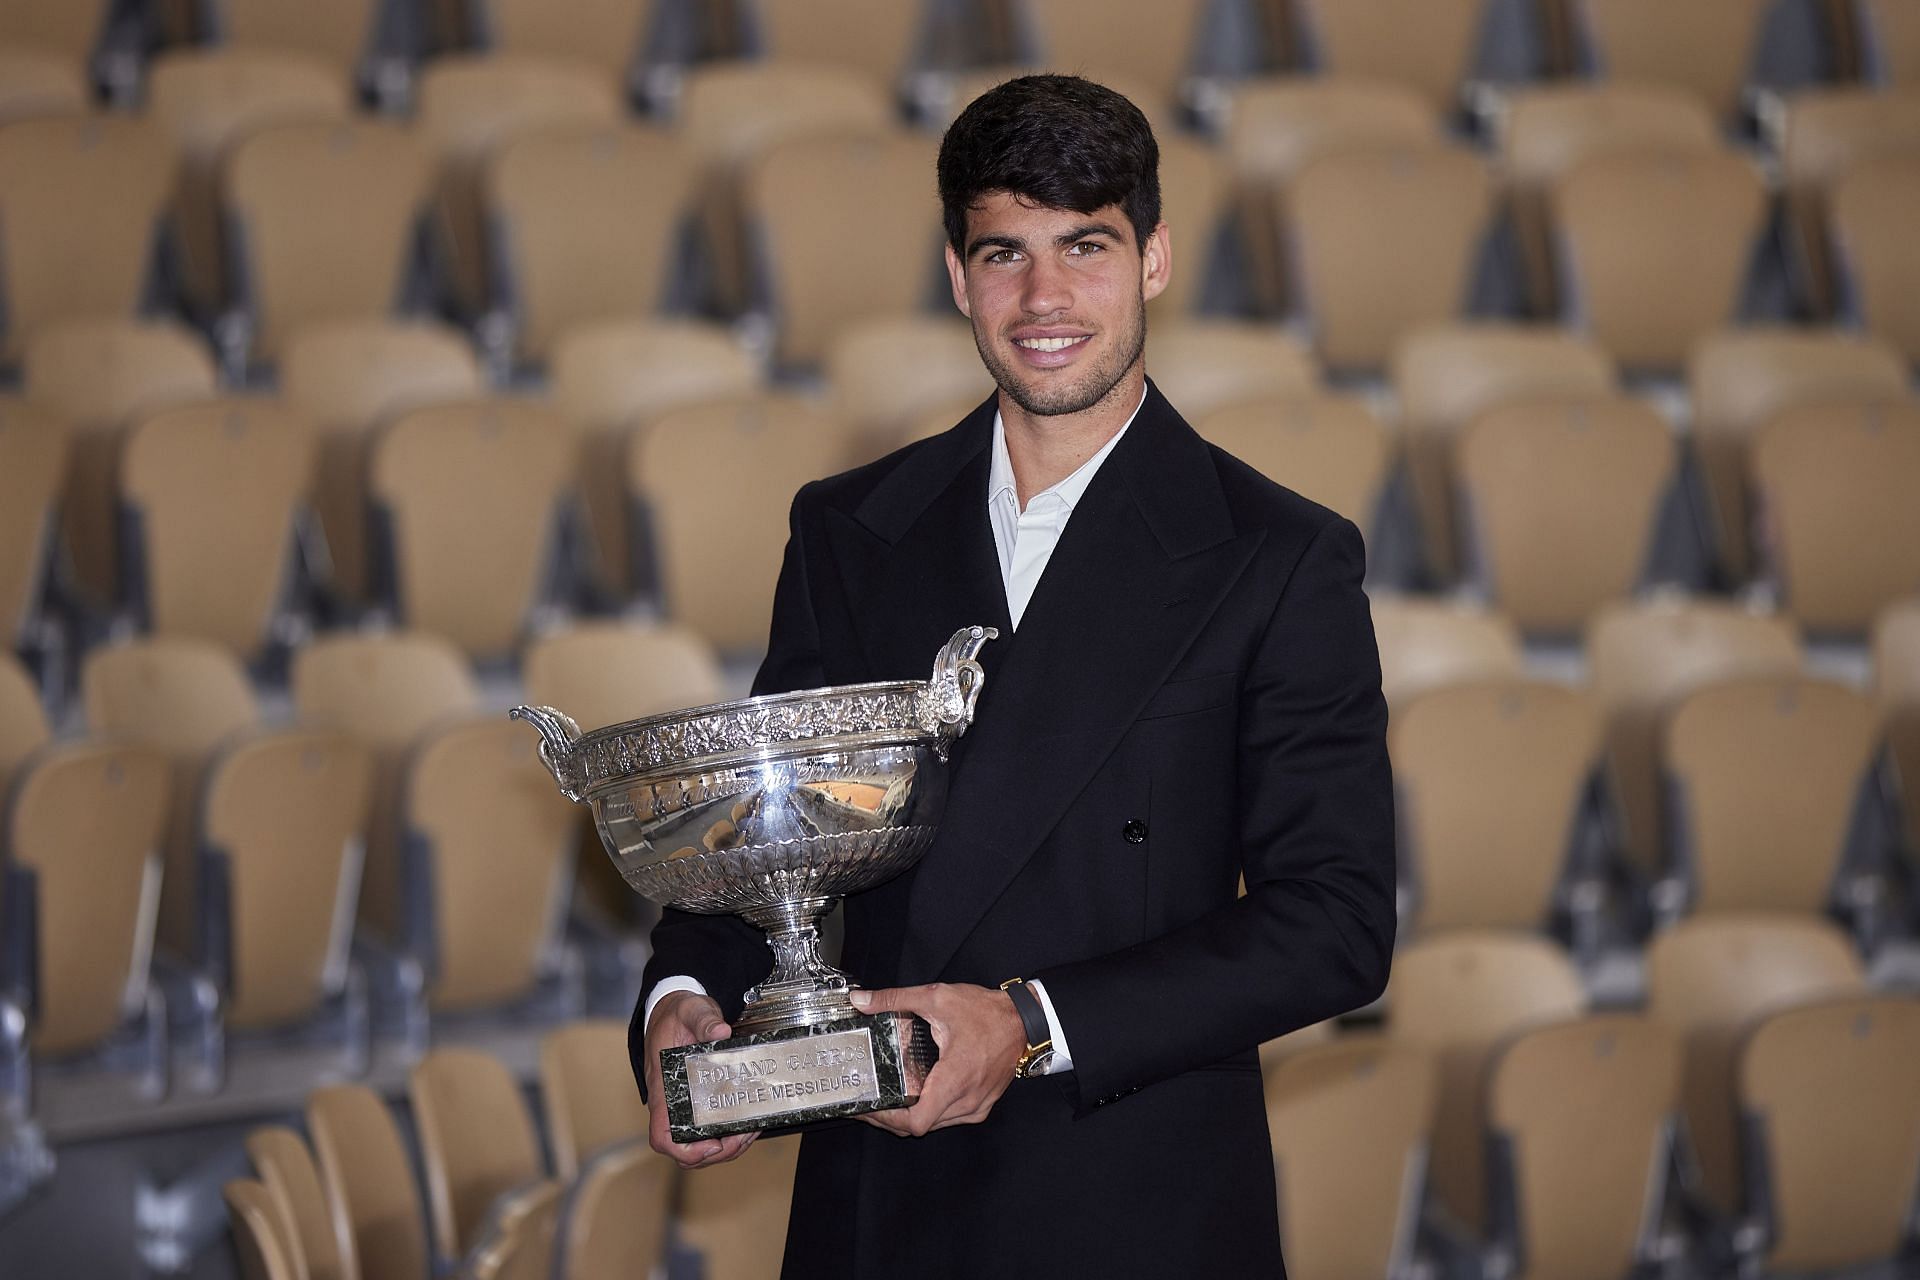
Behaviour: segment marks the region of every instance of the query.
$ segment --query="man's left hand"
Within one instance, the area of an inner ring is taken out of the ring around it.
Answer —
[[[1003,990],[963,984],[933,984],[920,986],[849,993],[856,1008],[866,1013],[897,1012],[917,1014],[928,1022],[941,1055],[926,1079],[919,1100],[910,1107],[865,1113],[858,1118],[897,1135],[918,1137],[940,1128],[983,1121],[1014,1077],[1014,1068],[1026,1047],[1026,1031],[1011,998]]]

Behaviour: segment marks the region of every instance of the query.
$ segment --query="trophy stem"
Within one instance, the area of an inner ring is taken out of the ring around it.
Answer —
[[[766,931],[775,964],[767,977],[745,993],[742,1013],[735,1023],[736,1033],[805,1027],[851,1017],[854,1011],[846,996],[851,984],[846,975],[820,957],[818,923],[836,901],[830,897],[816,897],[747,909],[740,914]]]

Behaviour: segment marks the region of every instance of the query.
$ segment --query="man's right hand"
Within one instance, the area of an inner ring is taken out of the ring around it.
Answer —
[[[758,1137],[758,1133],[737,1134],[683,1145],[672,1141],[662,1080],[659,1054],[664,1049],[727,1038],[731,1030],[715,1001],[694,991],[675,991],[657,1002],[645,1029],[644,1044],[649,1104],[649,1138],[653,1149],[674,1159],[684,1169],[694,1169],[735,1159]]]

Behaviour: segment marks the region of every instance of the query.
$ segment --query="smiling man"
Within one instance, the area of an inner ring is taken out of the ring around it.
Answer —
[[[1274,1182],[1256,1049],[1259,1043],[1372,1001],[1385,987],[1394,933],[1393,840],[1384,710],[1357,529],[1202,441],[1146,378],[1146,307],[1172,271],[1171,237],[1160,217],[1157,146],[1144,116],[1122,96],[1077,77],[1030,76],[999,85],[967,108],[944,138],[938,171],[953,295],[1000,390],[952,430],[798,494],[757,693],[919,676],[927,657],[960,625],[997,625],[975,725],[955,752],[947,808],[933,846],[913,871],[846,900],[844,967],[871,988],[863,1008],[910,1010],[930,1021],[942,1053],[916,1105],[809,1132],[801,1150],[783,1274],[789,1277],[1283,1275]],[[659,927],[631,1043],[653,1101],[653,1144],[690,1169],[736,1157],[751,1137],[673,1145],[657,1090],[659,1049],[726,1036],[744,990],[767,971],[765,942],[739,919],[667,913]]]

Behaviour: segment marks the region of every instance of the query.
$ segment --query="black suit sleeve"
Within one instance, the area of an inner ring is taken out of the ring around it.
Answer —
[[[1128,949],[1039,972],[1072,1051],[1081,1106],[1108,1100],[1142,1085],[1220,1060],[1279,1035],[1367,1004],[1384,990],[1395,932],[1393,812],[1378,658],[1362,577],[1365,556],[1357,528],[1342,518],[1324,525],[1301,554],[1267,624],[1243,684],[1238,746],[1237,825],[1247,894],[1195,923]]]

